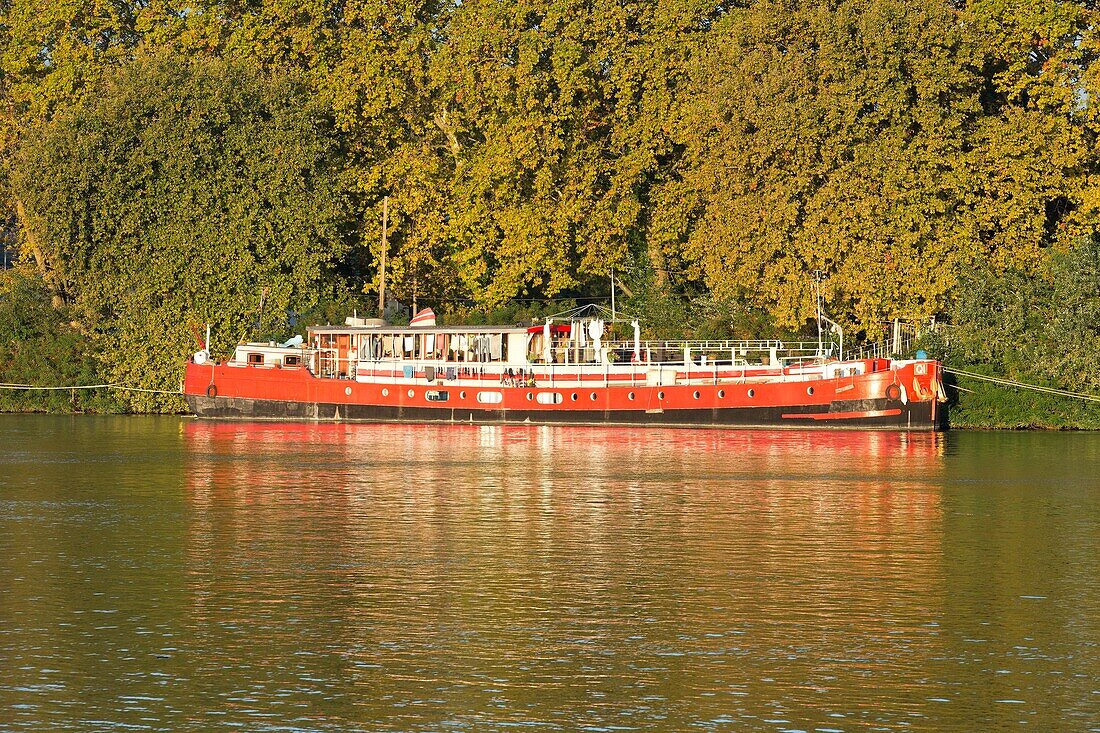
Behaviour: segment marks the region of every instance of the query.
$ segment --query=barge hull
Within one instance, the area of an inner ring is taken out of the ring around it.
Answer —
[[[189,408],[197,417],[217,419],[337,422],[414,423],[458,423],[496,425],[523,424],[556,425],[614,425],[668,427],[700,427],[893,430],[916,431],[936,431],[946,429],[946,409],[932,401],[905,402],[888,398],[832,402],[825,409],[819,405],[805,405],[656,410],[585,410],[489,409],[430,407],[345,403],[301,402],[188,394],[186,398]]]

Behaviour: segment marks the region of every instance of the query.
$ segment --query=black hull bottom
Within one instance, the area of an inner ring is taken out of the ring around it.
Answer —
[[[661,412],[544,410],[474,410],[466,408],[428,408],[291,402],[188,395],[186,399],[191,411],[198,417],[237,420],[264,420],[344,422],[377,422],[578,425],[639,425],[661,427],[718,427],[784,429],[842,429],[932,431],[946,429],[946,410],[944,405],[937,405],[936,420],[932,419],[932,402],[907,404],[887,399],[834,403],[829,413],[874,412],[900,410],[900,414],[865,417],[839,417],[825,420],[792,415],[821,415],[820,406],[804,406],[675,410]]]

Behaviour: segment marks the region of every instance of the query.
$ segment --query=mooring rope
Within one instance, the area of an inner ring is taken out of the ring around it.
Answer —
[[[111,389],[119,391],[126,391],[159,394],[168,394],[177,395],[182,394],[182,390],[160,390],[134,387],[111,383],[65,386],[45,386],[25,384],[0,383],[0,389],[13,390],[40,391],[69,391],[93,389]]]
[[[1025,383],[1005,378],[990,376],[954,368],[944,367],[945,372],[972,379],[988,382],[1002,386],[1024,389],[1091,402],[1100,402],[1100,397],[1089,394]]]

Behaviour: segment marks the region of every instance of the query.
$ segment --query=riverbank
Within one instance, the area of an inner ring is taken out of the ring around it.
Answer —
[[[952,429],[1085,431],[1100,430],[1100,404],[1006,387],[963,377],[953,377],[948,383],[949,405],[949,424]]]

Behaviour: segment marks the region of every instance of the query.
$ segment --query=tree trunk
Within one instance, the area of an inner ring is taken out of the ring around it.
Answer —
[[[665,295],[669,294],[670,288],[670,277],[669,277],[667,260],[663,251],[659,243],[652,239],[647,239],[647,254],[652,268],[654,272],[654,289],[661,295]]]
[[[461,152],[461,147],[455,130],[449,119],[449,111],[445,105],[441,111],[436,113],[433,117],[433,122],[443,133],[447,140],[448,144],[448,148],[457,165],[459,162],[459,156]]]
[[[23,236],[24,243],[31,253],[40,276],[51,292],[51,304],[56,310],[64,307],[65,303],[56,285],[50,275],[47,260],[40,243],[33,231],[22,200],[16,196],[14,200],[17,219]]]

